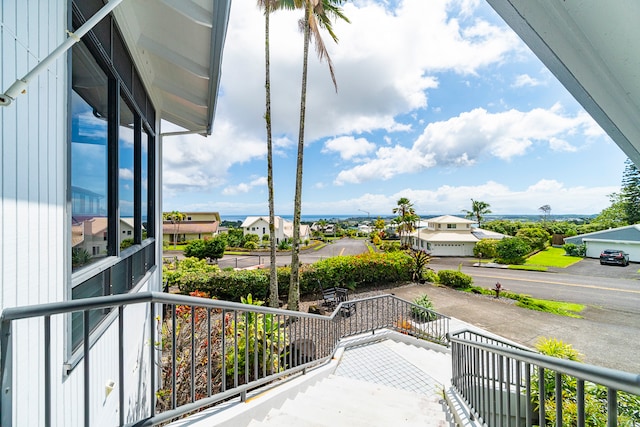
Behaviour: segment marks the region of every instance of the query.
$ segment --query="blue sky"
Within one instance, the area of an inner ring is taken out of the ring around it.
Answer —
[[[310,55],[304,156],[303,215],[389,215],[400,197],[409,197],[419,215],[457,214],[471,206],[471,198],[489,203],[494,214],[538,214],[541,205],[551,205],[551,214],[595,214],[610,205],[607,195],[619,190],[626,157],[546,68],[483,0],[366,0],[348,2],[344,9],[352,24],[338,23],[333,27],[340,40],[335,45],[326,34],[324,39],[335,67],[338,93],[333,88],[327,65]],[[213,133],[209,138],[194,135],[166,137],[163,148],[163,211],[217,211],[223,216],[268,214],[265,122],[264,118],[264,19],[253,1],[233,1],[222,66],[222,79]],[[302,37],[297,28],[300,11],[274,13],[271,20],[271,60],[275,195],[276,215],[292,215],[294,191],[302,60]],[[163,133],[176,129],[163,121]]]

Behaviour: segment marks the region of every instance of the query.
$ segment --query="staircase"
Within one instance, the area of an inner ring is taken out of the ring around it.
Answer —
[[[366,427],[377,426],[449,426],[442,399],[437,395],[425,395],[349,378],[331,375],[292,399],[288,399],[280,408],[272,409],[263,421],[251,421],[249,427],[272,426],[324,427],[335,426]]]
[[[229,403],[229,408],[221,407],[172,423],[171,427],[186,426],[192,427],[289,426],[303,427],[340,426],[356,427],[389,426],[455,426],[454,417],[445,401],[445,393],[450,389],[451,369],[451,356],[447,348],[396,333],[368,335],[344,341],[331,363],[300,376],[292,381],[270,387],[266,391],[258,392],[246,402]]]

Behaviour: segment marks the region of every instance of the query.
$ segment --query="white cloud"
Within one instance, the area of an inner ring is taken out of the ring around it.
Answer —
[[[578,149],[561,138],[565,135],[590,131],[592,125],[582,113],[574,117],[564,115],[561,106],[556,104],[547,110],[539,108],[528,111],[511,110],[492,114],[481,107],[447,120],[429,123],[410,149],[399,146],[378,150],[375,158],[370,161],[340,172],[336,179],[336,184],[359,183],[375,179],[388,179],[396,175],[419,172],[437,165],[452,166],[467,166],[475,164],[484,157],[495,157],[507,161],[517,156],[524,156],[534,143],[548,141],[550,147],[555,151],[574,151]]]
[[[223,195],[232,195],[242,193],[247,193],[252,190],[256,187],[262,187],[267,185],[267,177],[259,177],[247,183],[241,183],[231,186],[229,186],[223,189],[222,192]]]
[[[366,193],[358,197],[330,202],[304,204],[306,211],[322,214],[353,214],[359,208],[377,215],[391,216],[393,208],[399,198],[406,197],[413,202],[416,212],[420,215],[434,215],[449,214],[462,216],[462,210],[470,210],[471,198],[489,203],[493,214],[539,214],[539,207],[547,204],[551,206],[553,214],[598,214],[608,203],[608,195],[620,189],[608,186],[598,187],[567,187],[562,183],[555,180],[543,179],[522,189],[515,189],[511,185],[490,181],[483,184],[468,186],[457,186],[443,185],[431,190],[412,188],[407,188],[390,195]]]
[[[124,168],[120,168],[119,171],[119,178],[125,180],[133,180],[134,176],[133,171],[130,169]]]
[[[355,138],[350,136],[348,137],[345,136],[331,139],[325,142],[322,152],[327,153],[335,152],[339,154],[342,159],[347,160],[357,157],[365,156],[375,150],[376,146],[375,144],[370,142],[363,138]]]
[[[513,82],[512,87],[516,88],[528,86],[531,87],[539,86],[539,85],[543,84],[543,82],[530,76],[527,74],[523,74],[516,76],[514,83]]]
[[[403,0],[394,10],[372,0],[344,4],[344,10],[352,24],[338,22],[333,26],[340,40],[336,46],[327,35],[325,40],[335,67],[339,91],[335,94],[326,64],[320,63],[315,56],[310,56],[307,95],[307,117],[305,129],[305,144],[329,136],[368,132],[381,129],[391,132],[404,132],[411,129],[411,124],[398,122],[396,117],[427,106],[427,91],[439,87],[435,73],[451,71],[462,74],[475,74],[482,68],[502,61],[515,50],[522,49],[522,44],[514,34],[504,26],[499,27],[469,16],[478,5],[478,0],[446,1]],[[204,143],[168,142],[165,183],[167,189],[186,185],[201,186],[221,185],[231,165],[248,161],[264,154],[265,127],[264,118],[264,17],[253,2],[233,2],[223,61],[221,88],[213,135]],[[298,30],[299,11],[279,11],[271,17],[270,37],[271,59],[272,121],[276,155],[287,156],[295,147],[298,131],[302,43],[302,37]],[[216,153],[205,153],[202,147]],[[459,13],[463,18],[451,19]]]

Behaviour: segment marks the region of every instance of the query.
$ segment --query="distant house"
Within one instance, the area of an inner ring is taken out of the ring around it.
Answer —
[[[592,258],[599,258],[600,253],[605,249],[619,249],[629,253],[629,259],[633,262],[640,262],[640,224],[599,231],[565,238],[564,243],[586,244],[586,256]]]
[[[76,219],[72,226],[72,245],[73,249],[84,249],[93,257],[107,256],[108,236],[107,230],[108,228],[108,218],[104,217],[93,217],[91,218]],[[120,230],[119,243],[126,239],[133,239],[134,233],[134,218],[120,218]]]
[[[411,244],[414,249],[424,250],[435,256],[473,256],[473,248],[478,241],[485,239],[501,239],[505,237],[504,235],[487,230],[471,227],[475,222],[470,220],[449,215],[426,219],[426,227],[423,219],[421,222],[422,228],[420,228],[411,235]]]
[[[241,225],[244,235],[251,234],[257,234],[262,241],[262,236],[269,235],[269,216],[248,216]],[[279,216],[274,216],[276,244],[284,240],[291,239],[293,236],[293,223],[284,219]],[[310,226],[301,223],[300,230],[300,241],[304,242],[306,240],[310,239]]]
[[[163,241],[173,244],[177,235],[177,242],[187,242],[192,240],[209,238],[213,237],[219,233],[220,216],[218,212],[182,212],[185,216],[185,220],[175,223],[168,221],[163,221]]]

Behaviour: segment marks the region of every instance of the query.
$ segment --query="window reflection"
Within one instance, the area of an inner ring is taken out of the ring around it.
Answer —
[[[131,110],[121,98],[120,101],[120,116],[118,156],[119,190],[120,233],[119,242],[121,249],[128,247],[133,244],[134,216],[134,116]]]
[[[71,193],[72,215],[72,270],[76,269],[108,255],[108,232],[107,193],[108,161],[107,136],[108,80],[84,45],[80,43],[73,47],[73,63],[71,105],[72,112],[71,155]]]
[[[148,209],[148,160],[149,156],[148,145],[148,137],[147,133],[143,131],[141,141],[141,201],[140,199],[141,207],[141,217],[143,229],[142,232],[142,240],[146,239],[148,235],[147,227],[149,214]]]

